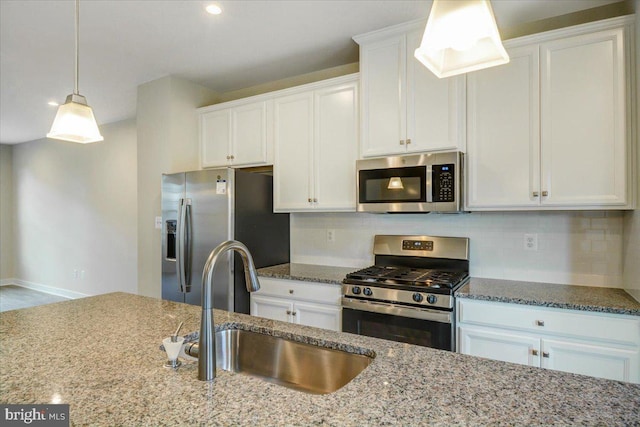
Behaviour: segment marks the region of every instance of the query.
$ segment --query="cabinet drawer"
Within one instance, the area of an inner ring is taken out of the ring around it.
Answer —
[[[533,307],[531,306],[459,299],[459,322],[518,330],[531,331],[541,334],[556,334],[592,340],[598,340],[636,346],[640,345],[640,318],[637,319],[620,315],[580,312],[572,310]]]
[[[261,288],[258,292],[259,295],[266,295],[282,297],[294,300],[303,300],[320,303],[324,303],[339,306],[341,305],[341,288],[339,285],[323,284],[301,281],[282,279],[276,279],[263,277],[259,277]]]

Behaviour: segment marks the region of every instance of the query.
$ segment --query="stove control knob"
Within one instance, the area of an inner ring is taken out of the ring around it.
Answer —
[[[423,296],[419,293],[414,293],[412,297],[413,301],[419,303],[423,301]]]
[[[427,302],[430,304],[435,304],[437,300],[437,297],[435,295],[431,295],[431,294],[427,296]]]
[[[373,293],[371,289],[367,287],[368,288],[364,288],[363,293],[366,296],[372,296]]]
[[[351,290],[354,295],[359,295],[361,292],[361,288],[358,286],[353,286]]]

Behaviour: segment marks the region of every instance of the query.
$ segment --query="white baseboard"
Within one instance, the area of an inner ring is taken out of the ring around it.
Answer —
[[[81,293],[60,288],[53,287],[45,285],[14,278],[12,279],[4,279],[0,280],[0,286],[14,285],[50,294],[60,296],[71,299],[75,299],[87,297],[91,295]]]

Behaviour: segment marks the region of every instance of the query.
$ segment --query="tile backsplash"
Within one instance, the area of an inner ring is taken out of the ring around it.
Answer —
[[[623,211],[547,212],[482,212],[462,214],[390,214],[338,213],[300,213],[291,215],[291,262],[352,267],[364,267],[373,263],[372,248],[374,234],[420,234],[442,236],[470,237],[470,266],[472,276],[489,278],[597,286],[621,287],[623,254]],[[525,234],[537,234],[537,250],[525,250]],[[327,230],[334,230],[334,242],[328,241]]]

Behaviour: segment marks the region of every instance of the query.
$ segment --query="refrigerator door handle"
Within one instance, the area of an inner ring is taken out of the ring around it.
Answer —
[[[187,244],[189,240],[190,227],[188,223],[190,218],[189,200],[181,198],[179,201],[179,211],[177,229],[176,273],[180,292],[184,293],[190,291],[189,281],[188,266],[190,266],[189,252]]]
[[[191,266],[192,268],[191,256],[192,225],[191,206],[191,199],[186,199],[185,210],[185,224],[184,259],[183,267],[184,269],[184,273],[185,287],[184,285],[185,292],[191,292]]]

